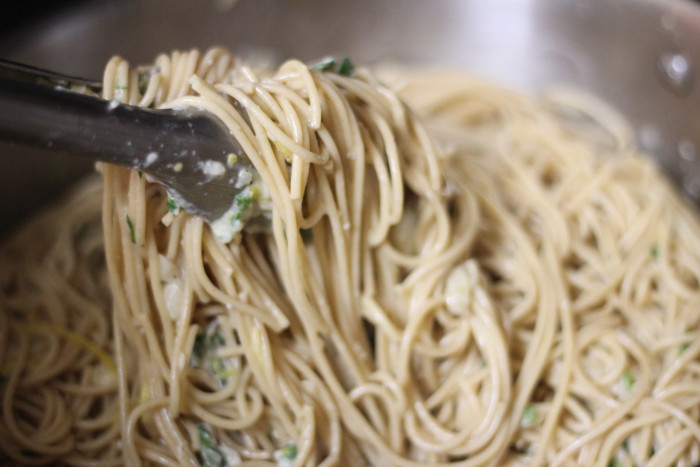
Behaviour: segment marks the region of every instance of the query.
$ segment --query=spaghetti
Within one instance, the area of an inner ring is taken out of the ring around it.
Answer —
[[[212,112],[227,125],[254,165],[263,184],[249,195],[271,207],[267,231],[245,231],[226,244],[201,218],[178,211],[162,188],[140,173],[103,164],[101,179],[85,183],[64,203],[36,219],[3,246],[0,278],[1,456],[28,465],[58,460],[71,465],[598,465],[693,465],[700,462],[700,225],[697,218],[635,146],[626,124],[595,101],[564,92],[535,100],[459,74],[428,72],[384,72],[381,79],[346,62],[326,61],[313,68],[292,59],[275,70],[253,69],[221,49],[163,54],[149,67],[133,68],[121,58],[112,58],[105,71],[103,98],[155,108],[193,106]]]

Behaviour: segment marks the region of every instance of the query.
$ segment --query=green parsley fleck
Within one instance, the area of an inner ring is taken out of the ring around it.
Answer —
[[[199,423],[197,426],[197,431],[201,445],[201,449],[199,451],[199,456],[202,463],[203,467],[223,467],[226,465],[224,456],[218,447],[209,427],[206,423]]]
[[[215,378],[220,387],[224,387],[227,384],[228,378],[236,375],[237,371],[230,361],[226,361],[218,355],[218,349],[226,344],[224,335],[218,329],[218,325],[210,328],[207,331],[198,333],[195,339],[190,360],[190,366],[194,368],[199,368],[206,371]]]
[[[223,455],[218,448],[213,448],[205,447],[199,451],[202,467],[225,467],[226,465],[225,460]]]
[[[130,237],[130,239],[133,244],[136,244],[136,239],[134,226],[131,219],[129,215],[127,213],[126,218],[126,222],[129,229]]]
[[[296,458],[297,454],[297,445],[294,443],[289,443],[282,447],[281,452],[281,456],[286,459],[290,460],[294,460]]]
[[[197,426],[197,430],[201,444],[206,447],[211,447],[215,446],[215,441],[208,425],[204,423],[199,423]]]
[[[174,199],[170,197],[168,197],[166,201],[166,205],[168,212],[174,215],[178,215],[179,213],[179,207]]]
[[[227,164],[230,168],[238,162],[238,158],[236,154],[232,153],[229,153],[227,156]]]
[[[649,253],[652,258],[658,258],[659,254],[659,248],[657,244],[652,244],[649,249]]]
[[[346,57],[339,62],[335,57],[327,57],[309,66],[310,69],[323,72],[327,71],[336,73],[343,76],[353,76],[355,68],[354,65],[350,59]]]
[[[521,426],[526,428],[534,426],[537,421],[538,416],[536,408],[533,403],[529,403],[525,406],[521,420]]]
[[[211,344],[212,342],[212,346],[219,347],[225,345],[225,339],[222,333],[217,331],[213,333],[212,332],[210,339]]]
[[[143,95],[147,90],[150,83],[150,80],[152,76],[160,71],[160,67],[156,66],[149,69],[144,70],[144,69],[140,70],[138,77],[138,84],[139,92]]]
[[[625,389],[625,390],[630,391],[633,389],[635,382],[636,381],[634,376],[631,371],[626,371],[622,376],[621,380],[622,384]]]
[[[241,209],[241,211],[243,211],[249,209],[252,205],[253,201],[252,196],[238,195],[237,195],[235,199],[236,203]]]
[[[198,333],[195,339],[192,355],[195,359],[201,360],[205,357],[207,353],[211,352],[215,353],[219,347],[225,344],[225,338],[218,330],[213,332],[202,332]]]
[[[684,354],[687,349],[688,349],[690,344],[686,342],[684,343],[682,343],[679,347],[679,351],[678,355],[680,356]]]
[[[236,372],[234,369],[230,369],[226,367],[222,358],[212,358],[210,365],[212,373],[216,377],[219,384],[223,388],[226,384],[228,376],[234,376]]]
[[[338,74],[345,76],[352,76],[354,72],[354,66],[350,59],[346,57],[346,58],[343,59],[338,68]]]
[[[336,62],[335,58],[331,57],[326,57],[317,62],[309,67],[310,69],[318,71],[326,71],[330,70],[335,67]]]
[[[138,170],[137,172],[140,179],[144,178],[143,177],[143,173],[142,170]]]
[[[204,357],[207,350],[206,339],[206,334],[203,332],[196,334],[192,352],[190,366],[197,366]]]

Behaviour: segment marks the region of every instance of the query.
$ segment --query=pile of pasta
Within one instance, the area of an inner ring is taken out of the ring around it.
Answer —
[[[346,60],[328,59],[312,66],[293,59],[274,69],[252,67],[222,49],[161,54],[151,66],[133,67],[117,56],[107,64],[103,98],[151,108],[197,107],[212,113],[228,127],[255,168],[260,187],[250,195],[263,210],[264,229],[244,230],[227,243],[201,217],[186,214],[149,175],[103,164],[99,175],[82,183],[62,202],[34,218],[0,247],[0,461],[32,465],[54,462],[81,465],[376,465],[696,465],[700,460],[700,225],[697,217],[636,145],[627,124],[595,99],[561,91],[535,99],[462,74],[414,70],[370,72]]]

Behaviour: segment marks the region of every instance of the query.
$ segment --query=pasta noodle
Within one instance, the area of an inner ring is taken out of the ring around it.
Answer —
[[[159,56],[150,67],[133,67],[117,56],[107,64],[103,98],[153,108],[195,106],[211,112],[225,123],[253,163],[261,183],[252,200],[269,207],[265,229],[244,231],[226,243],[202,219],[174,209],[165,190],[142,173],[101,164],[101,177],[85,181],[66,201],[37,217],[2,246],[0,280],[0,461],[34,465],[57,461],[70,465],[393,465],[397,466],[448,465],[697,465],[700,459],[700,226],[697,217],[633,143],[633,135],[623,120],[592,98],[560,89],[540,98],[527,97],[458,73],[354,69],[347,61],[327,61],[314,68],[292,59],[275,70],[252,68],[220,48],[201,54],[196,50]]]

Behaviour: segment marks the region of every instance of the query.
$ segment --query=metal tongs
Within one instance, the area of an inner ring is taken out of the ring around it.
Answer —
[[[248,178],[254,169],[238,143],[224,125],[212,114],[193,108],[170,110],[153,110],[123,104],[94,97],[101,94],[102,83],[68,76],[0,59],[0,140],[33,146],[110,163],[142,171],[164,185],[182,208],[193,214],[200,215],[211,221],[218,219],[229,209],[236,195],[247,186],[246,180],[239,180],[244,172]]]

